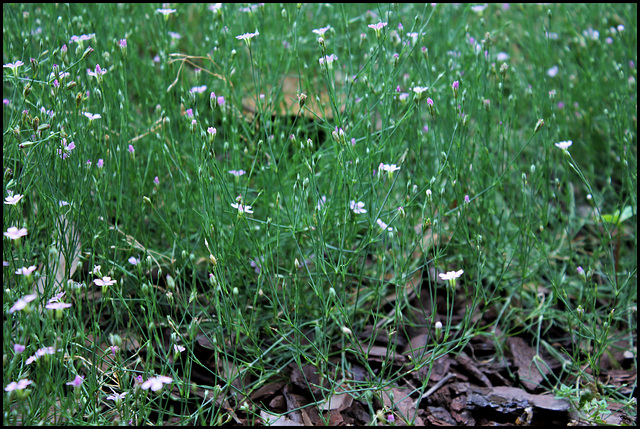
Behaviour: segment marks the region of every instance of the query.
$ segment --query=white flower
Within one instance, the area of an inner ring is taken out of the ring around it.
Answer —
[[[569,148],[572,145],[572,141],[560,141],[562,142],[555,143],[555,146],[563,150],[565,150]]]
[[[439,276],[442,280],[446,281],[450,281],[460,277],[463,273],[464,271],[462,270],[458,270],[460,271],[450,271],[446,273],[440,273]]]
[[[379,165],[379,169],[386,171],[391,173],[400,169],[400,167],[399,167],[394,164],[386,164],[380,163]]]
[[[557,74],[559,70],[558,66],[556,64],[547,71],[547,75],[550,77],[555,77]]]

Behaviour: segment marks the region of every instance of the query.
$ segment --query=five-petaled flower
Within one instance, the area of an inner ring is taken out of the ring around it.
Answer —
[[[393,228],[388,226],[385,222],[380,219],[377,219],[377,223],[380,227],[380,228],[384,230],[393,231]]]
[[[572,144],[572,141],[560,141],[562,142],[555,143],[555,146],[563,150],[567,150]]]
[[[97,64],[95,68],[95,72],[90,69],[86,69],[88,75],[94,77],[98,77],[103,75],[107,73],[107,70],[103,69]]]
[[[94,279],[94,283],[98,286],[109,286],[115,284],[117,281],[108,276],[105,276],[100,279]]]
[[[178,10],[174,9],[164,9],[160,8],[160,9],[155,10],[159,13],[163,14],[165,17],[171,14],[176,12]]]
[[[96,119],[100,119],[101,117],[101,115],[99,114],[93,114],[89,112],[83,112],[84,115],[91,121],[92,121]]]
[[[350,209],[356,214],[360,214],[368,212],[366,211],[368,210],[364,209],[365,203],[360,201],[358,202],[351,200],[350,203]]]
[[[22,61],[18,60],[16,62],[12,63],[8,63],[3,65],[3,68],[9,68],[15,72],[17,68],[25,64]]]
[[[33,265],[29,267],[22,267],[15,271],[15,274],[28,276],[37,268],[35,267],[37,266]]]
[[[454,280],[462,275],[464,271],[463,270],[459,270],[457,271],[451,271],[444,273],[439,273],[439,277],[443,280],[448,281]]]
[[[24,378],[26,379],[22,379],[17,382],[12,382],[7,385],[4,390],[8,392],[16,390],[23,390],[33,382],[31,380]]]
[[[198,86],[191,88],[190,92],[198,93],[202,93],[206,91],[207,87],[206,85],[201,85],[203,86]]]
[[[156,376],[158,377],[153,377],[143,382],[141,386],[142,390],[148,390],[150,387],[153,392],[160,390],[163,386],[163,384],[169,384],[173,381],[171,377],[165,376]]]
[[[231,206],[237,209],[239,213],[239,214],[244,213],[253,213],[252,207],[248,205],[244,205],[240,203],[232,203]]]
[[[260,34],[257,30],[253,33],[245,33],[241,35],[236,36],[237,39],[240,40],[244,40],[247,45],[250,46],[251,40],[254,37]]]
[[[328,26],[321,28],[317,29],[313,29],[312,32],[320,36],[324,36],[325,32],[329,30],[331,27],[332,26]]]
[[[8,313],[11,314],[15,312],[15,311],[19,311],[25,308],[29,302],[33,301],[37,298],[37,294],[30,294],[18,299],[14,305],[9,309]]]
[[[45,305],[46,310],[47,309],[54,310],[62,310],[68,308],[72,306],[73,305],[69,303],[59,302],[52,302]]]
[[[14,205],[18,203],[24,196],[25,195],[20,194],[16,194],[14,195],[10,195],[6,197],[5,198],[4,204],[10,205]]]
[[[66,159],[71,151],[76,148],[75,143],[71,141],[68,145],[66,138],[63,138],[63,149],[57,149],[57,153],[59,154],[62,159]]]
[[[400,169],[400,167],[399,167],[394,164],[386,164],[380,163],[378,168],[381,170],[388,171],[386,172],[392,173]]]
[[[128,392],[124,392],[119,394],[117,393],[115,393],[106,397],[107,400],[112,400],[118,403],[128,394]]]
[[[383,28],[387,26],[387,22],[379,22],[375,24],[369,24],[368,27],[373,29],[377,31],[379,31]]]
[[[4,236],[8,237],[9,239],[16,240],[28,234],[28,232],[26,228],[22,228],[18,229],[18,228],[13,226],[8,228],[6,232],[3,232]]]

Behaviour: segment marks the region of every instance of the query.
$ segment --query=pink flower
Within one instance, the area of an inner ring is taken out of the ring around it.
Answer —
[[[62,291],[50,299],[49,299],[48,303],[52,303],[57,302],[61,299],[66,295],[66,291]]]
[[[457,80],[453,82],[452,87],[455,91],[456,90],[459,88],[459,80],[458,82]]]
[[[193,109],[189,108],[191,109],[187,109],[185,113],[188,118],[192,118],[194,117],[193,110]]]
[[[82,385],[84,378],[84,377],[77,375],[73,381],[65,383],[67,384],[65,385],[70,385],[76,388],[78,388]]]
[[[15,71],[16,69],[24,64],[22,61],[18,60],[14,63],[8,63],[3,65],[3,68],[9,68]]]
[[[159,185],[159,180],[158,176],[155,176],[153,182],[157,185]]]
[[[174,351],[174,352],[178,354],[186,350],[185,347],[184,347],[180,345],[175,344],[173,345]]]
[[[427,99],[427,104],[431,106],[435,105],[434,104],[434,101],[429,97]]]
[[[327,26],[322,28],[312,30],[312,32],[320,36],[324,36],[325,32],[331,28],[331,26]]]
[[[366,211],[368,210],[364,209],[365,203],[363,202],[357,202],[351,199],[350,204],[350,209],[356,214],[360,214],[368,212]]]
[[[133,154],[135,151],[134,147],[132,146],[134,145],[129,145],[128,150],[129,152]]]
[[[68,308],[72,306],[73,305],[69,303],[59,302],[54,302],[46,304],[45,308],[47,309],[56,310],[62,310]]]
[[[94,279],[94,283],[98,286],[109,286],[114,284],[118,281],[112,279],[108,276],[105,276],[101,278],[103,279]]]
[[[465,195],[464,200],[464,202],[468,204],[470,201],[469,195]]]
[[[128,259],[128,262],[133,265],[138,265],[140,263],[140,259],[136,258],[133,256]]]
[[[165,376],[156,376],[158,377],[153,377],[149,379],[142,383],[141,388],[144,390],[148,390],[150,387],[153,392],[160,390],[163,386],[163,384],[169,384],[173,382],[172,378]]]
[[[127,46],[127,40],[125,39],[120,39],[118,43],[121,48],[126,48]]]
[[[95,68],[95,72],[91,71],[90,69],[86,69],[88,75],[94,77],[102,76],[102,75],[106,74],[107,71],[102,69],[99,65],[98,63]]]
[[[176,12],[178,10],[174,9],[170,9],[166,8],[168,9],[158,9],[156,10],[157,12],[162,14],[165,16],[167,16],[171,14]]]
[[[262,264],[264,261],[264,256],[259,257],[261,258],[254,258],[254,259],[250,261],[250,265],[253,269],[254,268],[255,273],[259,274],[261,270],[262,266]]]
[[[29,357],[25,362],[26,365],[29,365],[41,357],[47,355],[51,355],[55,354],[56,350],[52,347],[44,347],[39,349],[38,349],[33,356]],[[58,349],[59,352],[62,349]]]
[[[380,228],[384,230],[393,231],[393,228],[388,226],[388,224],[387,224],[380,219],[377,219],[377,223],[380,227]]]
[[[9,238],[13,240],[16,240],[22,237],[27,235],[27,229],[25,228],[17,229],[19,228],[13,226],[8,228],[6,232],[4,232],[4,235]]]
[[[317,209],[320,210],[326,203],[327,199],[325,195],[322,195],[320,199],[318,200],[317,205]]]
[[[116,402],[120,402],[126,396],[128,392],[124,392],[119,394],[115,393],[106,397],[107,400],[112,400]]]
[[[103,168],[104,164],[104,163],[103,159],[99,159],[96,165],[97,165],[98,168]]]
[[[189,91],[196,93],[204,93],[202,92],[206,91],[207,87],[206,85],[201,85],[203,86],[198,86],[191,88],[191,90]]]
[[[83,112],[84,115],[91,121],[95,120],[96,119],[100,119],[101,117],[101,115],[99,114],[94,114],[87,112]]]
[[[29,275],[37,268],[35,267],[37,266],[33,265],[28,268],[26,267],[19,268],[19,269],[15,271],[15,274],[28,276]]]
[[[10,205],[14,205],[18,203],[24,196],[20,194],[15,194],[17,195],[10,195],[6,197],[5,198],[4,204]]]
[[[253,33],[245,33],[241,35],[236,36],[237,39],[239,40],[243,40],[248,44],[246,45],[250,45],[251,41],[252,38],[260,34],[259,33],[257,30]]]
[[[237,209],[240,214],[243,213],[253,213],[251,206],[245,205],[243,205],[239,203],[232,203],[231,206]]]
[[[25,308],[29,302],[33,301],[37,298],[37,294],[30,294],[18,299],[14,305],[9,309],[8,313],[11,314],[15,312],[15,311],[19,311]]]
[[[218,105],[222,106],[225,105],[225,101],[226,103],[224,96],[218,96],[216,100]]]
[[[245,174],[247,172],[243,170],[230,170],[229,173],[237,177]]]
[[[217,129],[214,127],[208,127],[207,131],[209,135],[215,137],[217,134]]]
[[[16,390],[22,390],[24,389],[31,384],[32,384],[32,381],[25,378],[26,379],[22,379],[17,382],[12,382],[7,385],[4,390],[8,392]]]
[[[377,31],[378,32],[383,28],[387,26],[388,23],[386,22],[380,22],[376,24],[369,24],[368,27],[373,29]]]

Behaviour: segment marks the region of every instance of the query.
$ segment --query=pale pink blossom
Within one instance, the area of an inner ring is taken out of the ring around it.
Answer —
[[[12,382],[7,385],[4,390],[8,392],[16,390],[22,390],[24,389],[31,384],[32,384],[32,381],[25,378],[26,379],[22,379],[17,382]]]
[[[16,194],[14,195],[10,195],[6,197],[5,198],[4,204],[10,205],[14,205],[18,203],[24,196],[25,195],[20,194]]]
[[[30,294],[20,298],[19,298],[9,310],[8,313],[11,314],[15,312],[15,311],[19,311],[25,308],[29,302],[33,301],[37,298],[37,294]]]
[[[253,213],[251,206],[247,205],[243,205],[239,203],[232,203],[231,206],[237,209],[239,213]]]
[[[112,279],[108,276],[105,276],[101,278],[103,279],[94,279],[94,283],[98,286],[109,286],[114,284],[118,281]]]
[[[65,385],[69,385],[74,387],[77,388],[81,386],[85,377],[78,375],[77,374],[73,381],[65,383],[67,384]]]
[[[384,230],[393,231],[393,228],[388,226],[388,224],[387,224],[380,219],[377,219],[377,223],[380,227],[380,228]]]
[[[152,391],[156,391],[160,390],[163,386],[163,384],[170,384],[174,380],[170,377],[164,376],[156,376],[158,377],[153,377],[143,382],[141,386],[142,390],[148,390],[150,387]]]
[[[364,209],[365,203],[360,201],[361,202],[356,202],[355,200],[351,200],[350,203],[350,209],[356,214],[360,214],[368,212],[366,211],[368,210]]]
[[[567,150],[572,144],[572,141],[560,141],[562,142],[555,143],[555,146],[563,150]]]
[[[22,237],[27,235],[28,233],[27,229],[25,228],[18,229],[18,228],[13,226],[8,228],[6,232],[2,233],[5,234],[3,235],[13,240],[16,240]]]
[[[33,265],[29,267],[22,267],[15,271],[15,274],[28,276],[29,275],[33,274],[31,273],[37,268],[35,267],[37,266]]]

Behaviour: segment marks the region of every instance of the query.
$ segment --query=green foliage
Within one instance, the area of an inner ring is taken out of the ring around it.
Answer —
[[[4,396],[5,424],[142,422],[225,423],[232,417],[221,404],[227,400],[257,421],[262,405],[240,401],[291,366],[313,365],[330,386],[321,388],[317,401],[336,393],[357,362],[370,377],[348,385],[352,396],[365,399],[375,416],[372,397],[407,375],[392,360],[401,350],[392,342],[380,366],[369,358],[377,336],[428,331],[427,346],[412,355],[414,370],[431,369],[436,357],[461,351],[475,335],[488,335],[501,345],[497,335],[529,334],[537,345],[573,340],[576,347],[561,354],[572,363],[546,387],[555,388],[567,377],[583,376],[583,364],[598,374],[601,356],[619,340],[636,347],[637,225],[624,222],[637,214],[637,5],[490,5],[483,10],[466,5],[397,4],[376,6],[357,4],[178,5],[166,15],[150,4],[3,4],[3,169],[5,198],[22,194],[21,201],[3,206],[4,230],[26,228],[29,233],[17,240],[4,237],[4,385],[27,378],[34,384]],[[139,385],[157,375],[172,377],[171,387],[152,392]],[[44,308],[60,292],[71,307],[60,311]],[[442,282],[438,274],[461,270],[464,274],[452,282]],[[47,346],[56,350],[27,365],[25,360]],[[589,401],[589,416],[602,416],[605,408]],[[30,293],[37,296],[20,311],[13,306]],[[66,386],[78,373],[85,377],[81,387]],[[571,140],[573,146],[561,151],[554,143]],[[33,274],[13,274],[34,265]],[[426,391],[428,379],[411,394]],[[201,363],[203,348],[213,357]],[[247,42],[236,36],[256,32]],[[491,321],[474,316],[493,313]]]

